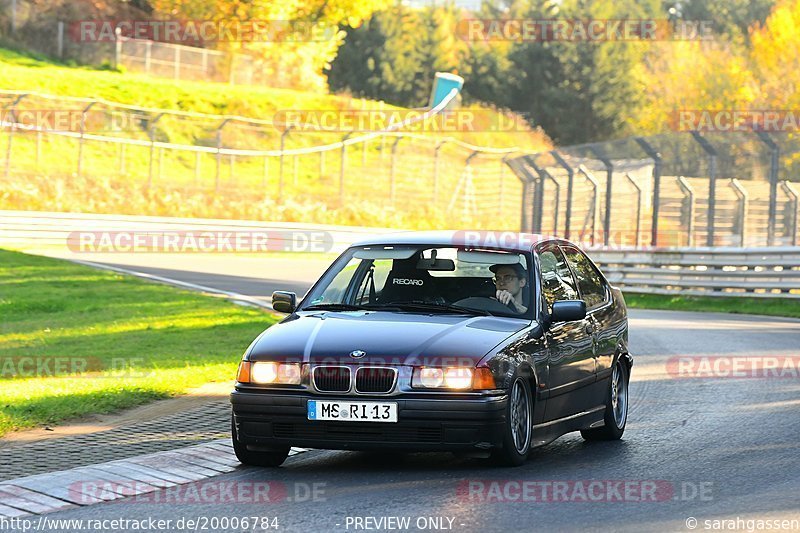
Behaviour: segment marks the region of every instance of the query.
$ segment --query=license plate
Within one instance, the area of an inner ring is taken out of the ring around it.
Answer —
[[[309,420],[324,420],[370,422],[383,422],[396,423],[398,419],[397,414],[397,404],[392,402],[365,402],[309,400],[307,404],[307,414]]]

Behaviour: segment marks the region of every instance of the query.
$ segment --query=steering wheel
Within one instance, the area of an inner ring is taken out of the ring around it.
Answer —
[[[509,311],[516,314],[520,314],[518,310],[510,305],[504,304],[494,298],[486,297],[469,297],[453,302],[453,305],[469,308],[471,308],[493,312],[507,313]]]

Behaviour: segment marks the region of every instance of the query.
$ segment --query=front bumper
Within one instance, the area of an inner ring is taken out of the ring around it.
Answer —
[[[326,449],[359,450],[393,449],[411,451],[480,451],[502,446],[506,415],[507,394],[463,398],[427,398],[395,396],[391,397],[362,397],[357,399],[368,401],[389,401],[398,403],[398,423],[313,421],[307,419],[307,400],[314,399],[353,401],[354,397],[326,395],[322,397],[303,392],[291,393],[273,391],[255,392],[235,390],[231,395],[235,427],[238,440],[245,445],[270,447],[277,446],[291,446]]]

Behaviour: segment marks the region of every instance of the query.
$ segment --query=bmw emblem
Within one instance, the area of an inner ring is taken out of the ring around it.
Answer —
[[[366,354],[366,352],[362,350],[355,350],[349,353],[350,357],[358,359],[364,357]]]

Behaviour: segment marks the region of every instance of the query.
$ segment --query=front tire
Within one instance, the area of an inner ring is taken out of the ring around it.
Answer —
[[[530,450],[532,438],[532,427],[533,405],[532,396],[529,382],[517,374],[509,388],[509,396],[506,414],[506,424],[503,447],[492,452],[492,458],[495,463],[504,466],[521,466],[526,460]]]
[[[284,463],[288,456],[290,449],[289,447],[281,447],[277,449],[268,451],[254,451],[248,450],[246,445],[238,440],[233,414],[231,420],[231,435],[234,451],[237,458],[242,464],[251,466],[272,467],[277,467]]]
[[[610,440],[617,440],[621,438],[624,432],[627,420],[628,406],[628,392],[629,372],[627,366],[620,357],[615,364],[610,381],[608,392],[604,417],[604,426],[586,430],[581,430],[582,437],[587,441]]]

